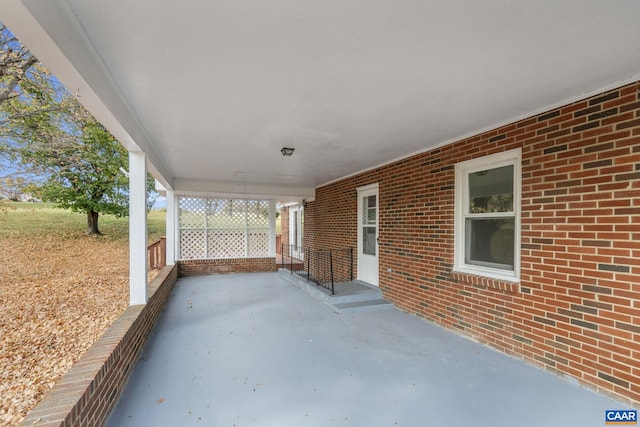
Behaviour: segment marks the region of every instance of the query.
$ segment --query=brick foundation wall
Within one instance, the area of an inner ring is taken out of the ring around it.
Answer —
[[[380,286],[386,298],[402,308],[504,352],[560,374],[567,374],[587,385],[638,406],[640,401],[640,83],[635,83],[605,93],[318,188],[315,199],[312,238],[314,248],[357,246],[357,187],[379,182]],[[516,284],[453,272],[454,238],[454,165],[459,162],[518,148],[522,151],[521,281]]]
[[[178,262],[178,273],[180,277],[226,273],[268,272],[273,272],[277,271],[277,267],[275,257],[264,257],[262,258],[215,259],[195,260],[186,260]]]
[[[73,366],[33,410],[28,413],[20,426],[74,427],[97,426],[104,425],[111,411],[115,406],[153,326],[159,314],[163,308],[177,279],[177,266],[164,268],[149,286],[150,297],[147,305],[129,306],[105,332]]]

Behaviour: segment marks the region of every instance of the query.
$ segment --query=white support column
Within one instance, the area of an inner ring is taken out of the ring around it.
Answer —
[[[179,217],[180,213],[180,197],[174,194],[174,228],[175,232],[174,251],[174,256],[176,262],[181,258],[181,247],[180,232],[181,234]]]
[[[176,203],[175,192],[172,190],[167,190],[166,193],[166,261],[167,265],[175,265],[176,257],[176,244],[177,238],[176,215]]]
[[[129,263],[130,275],[130,305],[147,304],[147,271],[148,267],[147,252],[147,208],[146,201],[147,197],[146,186],[147,173],[146,166],[146,157],[144,153],[129,152],[129,243],[130,259]]]
[[[270,229],[269,252],[269,257],[276,257],[276,200],[269,200],[269,225]]]

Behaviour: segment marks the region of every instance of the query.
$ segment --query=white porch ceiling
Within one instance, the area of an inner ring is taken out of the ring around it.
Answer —
[[[332,0],[314,1],[178,0],[0,0],[0,18],[129,149],[146,151],[151,170],[164,185],[175,190],[246,194],[292,200],[312,196],[316,186],[528,116],[615,86],[640,79],[640,57],[636,47],[640,39],[640,3],[636,0],[483,0]],[[288,159],[279,153],[284,145],[297,149]]]

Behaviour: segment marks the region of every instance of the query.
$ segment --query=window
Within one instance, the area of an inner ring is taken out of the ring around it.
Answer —
[[[507,152],[463,162],[456,165],[455,246],[455,261],[454,270],[500,279],[519,281],[520,225],[520,149]]]
[[[363,253],[376,256],[376,237],[377,215],[377,195],[370,195],[368,196],[364,196],[362,202],[362,230],[363,234],[362,238],[363,246]]]

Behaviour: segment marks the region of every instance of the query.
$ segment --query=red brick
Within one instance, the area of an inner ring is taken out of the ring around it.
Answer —
[[[626,112],[640,111],[636,105],[640,86],[633,84],[620,89],[620,97],[603,103],[607,108],[618,107],[621,113],[604,119],[599,126],[582,132],[551,136],[555,131],[536,136],[537,131],[557,125],[564,131],[586,122],[587,117],[573,118],[573,112],[589,108],[589,99],[560,108],[560,116],[540,121],[533,117],[318,188],[313,206],[314,225],[304,227],[317,248],[357,246],[356,187],[379,182],[380,240],[393,243],[380,248],[380,284],[386,297],[407,311],[419,314],[447,328],[454,328],[456,322],[446,309],[455,306],[459,317],[472,327],[464,329],[465,334],[505,352],[573,375],[581,381],[622,398],[632,399],[640,393],[640,379],[637,374],[625,380],[631,384],[630,391],[597,377],[599,371],[613,373],[598,357],[624,364],[617,356],[624,357],[625,350],[611,340],[638,338],[629,331],[615,327],[616,320],[640,326],[639,304],[635,291],[640,292],[640,209],[640,180],[630,179],[640,163],[640,128],[615,129],[614,123],[633,120]],[[519,287],[504,291],[499,282],[458,276],[449,274],[453,263],[454,179],[452,166],[458,162],[506,150],[505,140],[489,142],[493,136],[508,133],[508,148],[522,147],[522,238],[521,287],[531,293],[522,293]],[[595,331],[571,324],[571,317],[558,311],[571,312],[570,305],[583,306],[585,301],[609,304],[612,310],[597,308],[598,314],[575,312],[600,329]],[[396,274],[385,274],[387,267],[423,278],[429,290],[421,289]],[[628,273],[599,270],[600,264],[625,265],[632,267]],[[499,319],[507,326],[490,331],[478,325]],[[571,340],[566,349],[550,345],[555,335]],[[556,321],[555,326],[534,321],[534,316]],[[532,341],[532,347],[513,339],[514,334]],[[601,166],[591,163],[612,158],[612,164]],[[558,357],[570,362],[568,367],[560,363]],[[419,263],[412,255],[422,256]]]
[[[125,311],[58,383],[49,392],[44,398],[25,418],[22,425],[50,425],[76,427],[84,426],[103,425],[117,401],[120,393],[132,370],[123,373],[123,366],[134,365],[156,319],[163,307],[177,278],[177,267],[165,267],[149,288],[156,288],[145,306],[129,306]],[[43,424],[37,420],[60,419],[52,424]],[[91,382],[93,392],[87,391],[86,382]],[[55,402],[69,402],[63,407]],[[118,393],[112,394],[117,386]],[[92,368],[93,373],[87,377]],[[113,395],[112,401],[107,399]]]

